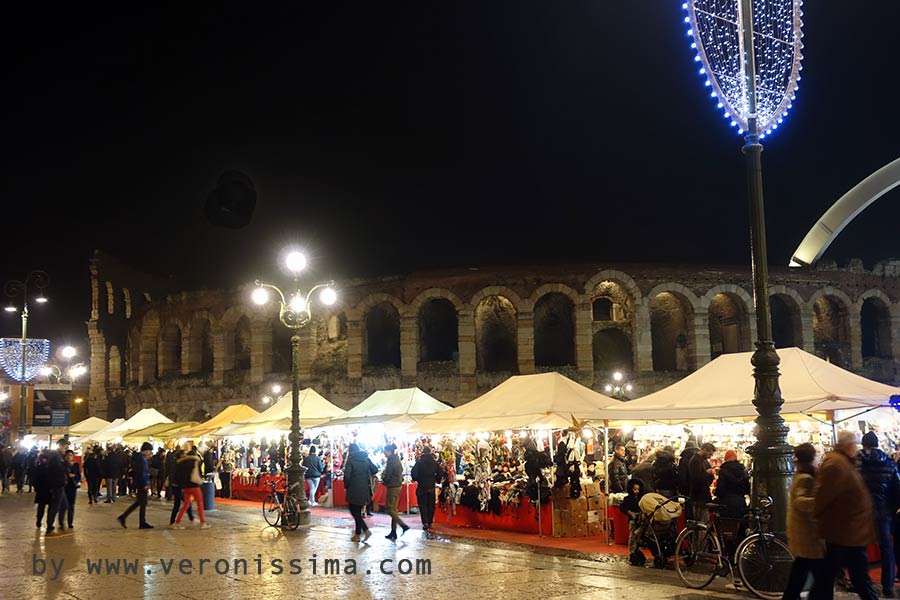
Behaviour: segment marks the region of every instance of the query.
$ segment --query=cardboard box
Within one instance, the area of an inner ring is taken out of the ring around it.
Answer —
[[[561,488],[552,487],[552,496],[554,499],[559,498],[570,498],[570,487],[568,483]]]
[[[572,499],[571,504],[570,511],[575,512],[586,513],[588,509],[588,502],[586,497],[580,497],[582,498]]]
[[[588,511],[587,514],[586,522],[589,524],[597,522],[602,522],[602,517],[603,513],[599,511]]]
[[[554,510],[570,510],[572,506],[572,501],[567,497],[562,497],[558,498],[554,498],[552,499]]]
[[[602,511],[604,508],[603,497],[588,497],[587,500],[588,504],[587,506],[589,511]]]
[[[600,484],[596,482],[590,482],[592,483],[587,483],[582,486],[584,495],[588,497],[599,496],[601,492]]]
[[[588,534],[588,529],[587,524],[578,524],[571,528],[569,537],[586,537]]]
[[[603,522],[594,522],[592,523],[588,523],[588,536],[599,536],[604,534]]]

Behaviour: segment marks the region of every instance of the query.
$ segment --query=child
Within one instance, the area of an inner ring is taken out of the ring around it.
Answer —
[[[644,494],[644,483],[639,479],[633,478],[627,483],[628,494],[624,500],[620,504],[619,509],[629,517],[629,555],[631,558],[631,564],[637,566],[642,566],[645,560],[644,556],[638,547],[638,543],[640,535],[640,529],[638,525],[638,520],[641,514],[639,503]]]

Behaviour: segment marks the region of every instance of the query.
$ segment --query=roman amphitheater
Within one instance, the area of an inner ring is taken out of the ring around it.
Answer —
[[[442,270],[363,280],[339,281],[340,301],[333,307],[319,307],[312,323],[301,331],[300,381],[346,409],[376,390],[415,386],[454,406],[469,400],[512,375],[556,370],[600,392],[614,370],[625,372],[634,385],[632,398],[660,389],[723,353],[750,351],[756,334],[749,269],[707,265],[622,264],[563,264]],[[237,401],[262,409],[261,399],[274,383],[290,387],[290,331],[279,322],[275,307],[257,307],[248,300],[252,286],[228,290],[179,291],[173,280],[140,273],[98,251],[91,262],[92,308],[88,326],[91,343],[90,413],[107,419],[152,406],[175,420],[199,420]],[[859,260],[842,267],[824,261],[813,268],[771,268],[770,287],[774,341],[778,347],[797,346],[873,379],[900,384],[900,261],[882,261],[868,271]]]

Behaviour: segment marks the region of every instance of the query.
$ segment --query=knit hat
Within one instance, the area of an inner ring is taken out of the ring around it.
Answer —
[[[144,442],[141,446],[141,452],[148,451],[152,451],[153,447],[151,443],[149,442]]]
[[[877,448],[879,444],[877,435],[874,432],[870,431],[862,436],[862,446],[872,448]]]
[[[738,458],[736,451],[732,449],[730,449],[725,452],[724,457],[724,461],[727,462],[732,461],[736,461]]]

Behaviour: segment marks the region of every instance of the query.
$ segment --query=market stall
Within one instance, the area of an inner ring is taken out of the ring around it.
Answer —
[[[104,428],[104,429],[87,437],[92,441],[101,442],[120,442],[124,435],[160,423],[172,423],[172,420],[166,417],[155,409],[151,408],[144,408],[128,419],[123,422],[111,427]]]
[[[257,417],[260,413],[253,408],[245,404],[230,405],[211,418],[195,426],[179,432],[179,438],[190,439],[198,439],[215,434],[220,429],[233,423],[245,421]]]
[[[146,441],[160,443],[172,438],[176,436],[180,436],[180,432],[197,425],[197,421],[189,421],[185,422],[181,422],[159,423],[137,430],[122,435],[122,442],[126,444],[139,444]]]
[[[70,438],[75,438],[88,435],[93,434],[110,425],[110,422],[100,418],[91,416],[68,427],[68,434]]]
[[[106,426],[96,431],[73,438],[69,441],[76,445],[84,445],[91,442],[100,441],[98,438],[104,437],[111,430],[126,422],[124,418],[116,418]]]

